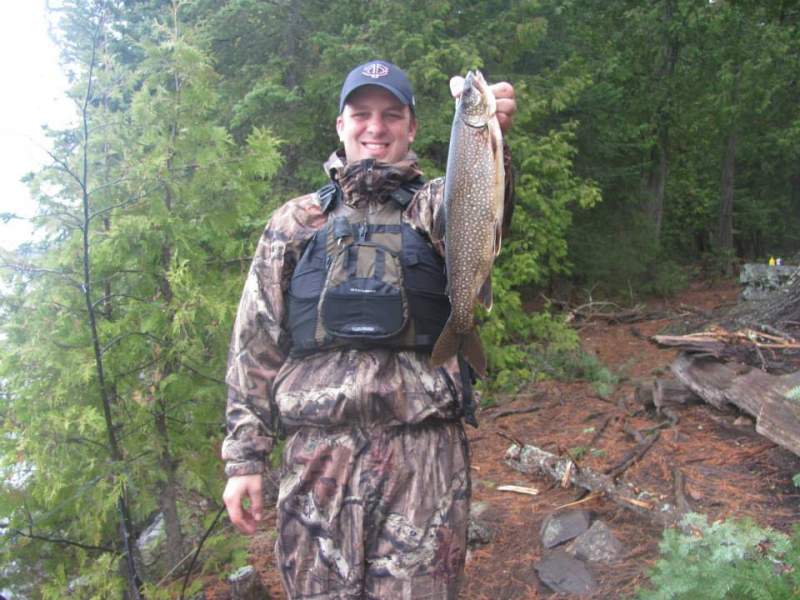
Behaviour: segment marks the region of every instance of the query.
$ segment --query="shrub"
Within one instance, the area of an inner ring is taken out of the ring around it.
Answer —
[[[762,528],[749,520],[729,520],[708,524],[706,516],[690,513],[681,521],[681,529],[666,530],[660,545],[661,557],[650,574],[651,587],[641,590],[638,596],[640,600],[781,600],[800,597],[800,528],[796,529],[792,537],[768,528]]]

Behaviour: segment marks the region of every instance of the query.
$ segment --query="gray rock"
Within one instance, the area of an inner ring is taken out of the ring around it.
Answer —
[[[548,516],[544,521],[540,531],[542,544],[545,548],[549,549],[574,538],[586,531],[589,527],[591,520],[590,515],[587,511],[581,510],[577,510]]]
[[[560,550],[547,553],[540,561],[535,564],[535,568],[540,579],[544,584],[556,592],[581,596],[591,594],[596,588],[596,584],[592,575],[584,563]]]
[[[161,564],[164,558],[164,550],[166,538],[165,524],[163,514],[159,512],[153,521],[142,533],[136,542],[145,572],[149,578],[153,579],[164,574],[165,567]]]
[[[584,560],[597,562],[610,563],[618,559],[624,549],[621,543],[609,528],[603,521],[597,520],[592,525],[587,531],[577,537],[572,546],[572,550],[577,558]]]
[[[475,547],[485,545],[490,543],[494,537],[494,532],[493,528],[483,521],[475,518],[470,518],[468,526],[467,543],[469,547]]]
[[[768,298],[770,294],[779,289],[788,282],[791,277],[797,270],[797,265],[779,265],[772,266],[762,263],[748,263],[742,266],[739,279],[744,288],[741,293],[742,300],[762,300]]]
[[[470,515],[468,524],[467,543],[469,547],[476,547],[490,543],[494,537],[494,529],[485,518],[485,514],[489,506],[486,502],[474,502],[470,508]]]
[[[251,566],[245,566],[229,576],[228,581],[231,587],[231,600],[269,600],[270,596],[264,587],[255,569]]]
[[[481,516],[489,508],[489,504],[486,502],[472,502],[470,506],[470,515],[476,517]]]

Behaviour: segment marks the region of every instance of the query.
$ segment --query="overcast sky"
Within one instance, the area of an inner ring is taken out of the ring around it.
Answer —
[[[73,105],[65,96],[66,80],[58,65],[58,53],[48,36],[45,12],[45,0],[13,1],[3,3],[0,9],[0,53],[4,83],[0,99],[0,200],[0,212],[11,212],[30,217],[35,209],[26,186],[19,181],[26,173],[36,169],[47,161],[47,156],[40,148],[47,143],[40,127],[46,123],[54,127],[63,127],[75,117]],[[11,249],[30,238],[31,232],[26,223],[15,220],[7,224],[0,223],[0,247]]]

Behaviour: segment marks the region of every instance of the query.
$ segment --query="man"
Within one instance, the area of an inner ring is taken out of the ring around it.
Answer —
[[[433,234],[443,217],[443,179],[424,183],[410,147],[417,132],[414,95],[405,73],[389,62],[371,61],[352,70],[342,86],[336,129],[345,151],[332,155],[325,167],[332,182],[316,193],[293,199],[274,213],[258,245],[240,303],[229,355],[228,435],[221,450],[229,479],[223,497],[232,522],[245,534],[254,534],[262,511],[261,472],[279,431],[286,435],[278,508],[277,559],[288,598],[455,598],[464,563],[470,491],[468,447],[462,425],[464,380],[455,358],[441,368],[430,367],[429,351],[448,314],[443,263],[444,241]],[[494,84],[500,125],[507,130],[516,107],[511,85]],[[455,77],[450,86],[456,96],[464,81]]]

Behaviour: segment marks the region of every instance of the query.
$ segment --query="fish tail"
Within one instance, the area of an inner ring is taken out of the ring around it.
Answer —
[[[457,355],[460,348],[462,336],[457,333],[450,319],[449,318],[435,343],[433,349],[431,356],[431,362],[432,366],[436,367],[440,366],[450,358]]]
[[[484,350],[478,332],[475,328],[464,334],[458,334],[449,319],[434,346],[431,356],[431,364],[435,367],[440,366],[450,358],[461,352],[466,360],[481,377],[485,377],[487,370],[487,362]]]
[[[480,337],[478,333],[477,329],[473,329],[469,332],[462,336],[461,349],[465,359],[478,374],[481,377],[485,377],[487,373],[487,361]]]

